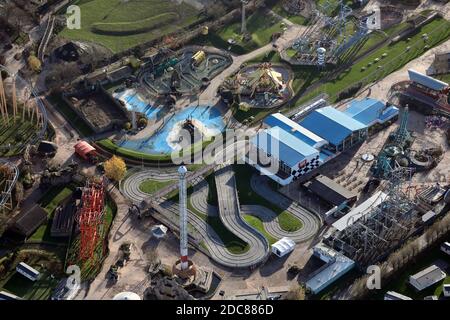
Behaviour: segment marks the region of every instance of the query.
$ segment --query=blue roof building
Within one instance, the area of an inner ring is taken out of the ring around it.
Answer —
[[[297,123],[285,116],[280,113],[276,113],[268,116],[263,122],[266,125],[272,127],[278,127],[287,132],[293,135],[302,141],[311,146],[315,148],[319,148],[328,142],[314,133],[307,129],[301,126]]]
[[[363,124],[369,127],[377,123],[382,124],[391,119],[399,115],[399,110],[398,108],[394,106],[388,106],[381,101],[374,99],[370,98],[366,98],[361,100],[353,100],[348,106],[344,113]]]
[[[337,149],[341,150],[345,149],[344,141],[350,137],[349,145],[351,145],[365,136],[365,132],[367,132],[367,126],[351,117],[347,114],[329,106],[314,111],[306,117],[300,122],[300,125],[313,132],[335,146],[341,146]],[[353,135],[355,139],[353,141]]]
[[[312,147],[291,134],[277,127],[273,127],[262,131],[251,140],[252,143],[269,155],[278,159],[291,168],[295,168],[300,162],[316,157],[319,153],[318,150]]]

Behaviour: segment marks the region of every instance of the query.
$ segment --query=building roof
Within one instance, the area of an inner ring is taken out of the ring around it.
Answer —
[[[367,128],[364,124],[354,119],[348,115],[332,107],[328,106],[327,107],[321,108],[314,111],[304,118],[300,123],[300,125],[313,132],[324,139],[335,145],[339,145],[344,140],[353,132]]]
[[[285,237],[281,239],[273,244],[272,247],[276,248],[280,253],[282,255],[287,252],[291,251],[295,246],[295,242],[292,239]]]
[[[340,205],[344,202],[356,198],[356,194],[343,187],[337,183],[333,180],[323,175],[320,175],[315,178],[307,182],[305,186],[320,197],[326,201],[336,206]]]
[[[293,135],[302,141],[313,147],[317,148],[322,146],[326,144],[326,140],[323,139],[314,133],[307,129],[301,126],[297,123],[280,113],[275,113],[265,118],[264,123],[272,127],[279,127],[289,133]]]
[[[427,268],[411,276],[410,277],[410,283],[419,290],[422,290],[432,285],[445,278],[446,274],[436,265],[432,265]]]
[[[438,80],[426,75],[416,71],[412,69],[409,69],[408,72],[410,80],[414,82],[418,83],[426,87],[436,91],[439,91],[443,89],[448,86],[448,84],[442,81]]]
[[[273,127],[262,131],[251,140],[253,144],[265,152],[282,161],[291,167],[293,167],[308,157],[318,154],[318,150],[310,146],[293,135],[277,127]]]
[[[141,300],[140,296],[137,294],[133,292],[122,292],[114,296],[113,300]]]
[[[0,294],[0,301],[3,300],[21,300],[23,299],[11,293],[5,291],[1,291]]]
[[[370,212],[372,208],[376,207],[382,203],[388,196],[380,190],[371,197],[356,207],[351,210],[351,211],[335,222],[333,223],[333,227],[340,231],[342,231]]]
[[[31,277],[35,278],[39,276],[39,271],[38,271],[27,264],[23,262],[21,262],[17,265],[16,269],[18,269],[20,270]]]
[[[40,225],[46,221],[47,217],[47,212],[38,205],[34,205],[30,210],[20,213],[12,227],[12,230],[26,237],[30,236]]]
[[[413,299],[407,296],[406,296],[394,291],[389,291],[385,294],[384,299],[385,300],[413,300]]]
[[[332,249],[319,244],[316,249],[314,246],[314,251],[319,250],[322,254],[319,256],[323,257],[323,253],[325,253],[325,257],[328,258],[326,264],[314,272],[312,277],[306,282],[306,287],[310,289],[315,295],[327,287],[349,271],[355,266],[355,262],[351,259],[339,253]]]
[[[79,141],[74,147],[76,153],[85,158],[89,155],[89,153],[96,150],[95,148],[85,141]]]
[[[347,108],[344,112],[351,117],[367,126],[369,126],[377,122],[384,122],[389,119],[399,114],[399,109],[394,106],[388,106],[384,103],[382,101],[370,98],[366,98],[361,100],[355,100],[351,101]]]

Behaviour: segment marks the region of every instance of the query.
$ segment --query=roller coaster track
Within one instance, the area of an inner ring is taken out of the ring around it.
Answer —
[[[45,53],[45,51],[52,35],[54,27],[55,19],[55,17],[50,16],[48,19],[47,26],[43,37],[40,43],[38,50],[38,56],[39,60],[43,61]]]
[[[41,99],[31,84],[31,83],[20,77],[16,74],[16,82],[17,78],[24,82],[22,83],[27,86],[30,91],[30,95],[29,99],[34,96],[36,104],[42,117],[42,125],[41,127],[31,140],[27,141],[27,143],[22,146],[22,152],[26,147],[27,145],[31,145],[35,144],[43,138],[47,130],[49,120],[47,111]],[[0,71],[5,71],[8,75],[12,75],[12,72],[2,65],[0,65]]]
[[[7,167],[9,170],[9,174],[4,178],[5,184],[3,189],[0,195],[0,213],[7,209],[12,209],[12,192],[15,185],[18,179],[19,175],[19,170],[15,164],[7,161],[3,159],[0,159],[0,167]],[[9,208],[8,206],[9,203]]]

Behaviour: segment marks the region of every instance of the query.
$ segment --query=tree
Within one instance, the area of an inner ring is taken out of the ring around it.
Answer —
[[[295,286],[294,286],[286,293],[285,298],[285,300],[305,300],[305,291],[303,287],[299,285]]]
[[[123,159],[119,157],[115,156],[114,155],[111,159],[107,160],[104,164],[105,175],[110,179],[116,181],[121,181],[124,177],[127,171],[127,168],[125,163]]]

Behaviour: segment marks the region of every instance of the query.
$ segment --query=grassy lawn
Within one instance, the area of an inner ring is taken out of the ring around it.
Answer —
[[[150,154],[139,152],[133,150],[120,147],[115,144],[112,140],[108,139],[105,139],[95,142],[100,146],[108,151],[117,155],[137,160],[161,161],[171,161],[171,154],[164,154],[158,155]]]
[[[435,78],[445,82],[450,83],[450,73],[446,73],[448,74],[444,74],[435,76],[432,77],[436,77]]]
[[[151,194],[165,187],[174,183],[176,181],[172,180],[165,181],[153,180],[150,179],[143,181],[139,187],[141,191],[146,193]]]
[[[370,55],[356,63],[340,74],[336,79],[326,82],[317,89],[307,93],[300,98],[297,102],[299,104],[304,103],[320,93],[324,92],[329,95],[332,102],[336,101],[338,94],[345,89],[360,82],[366,84],[374,82],[381,79],[404,66],[408,62],[418,57],[428,50],[449,38],[450,34],[450,22],[444,19],[438,18],[419,29],[416,34],[410,36],[410,41],[403,40],[393,44],[387,44],[383,46]],[[429,40],[425,43],[421,38],[424,33],[428,34]],[[386,53],[388,55],[383,58],[382,55]],[[411,47],[409,51],[405,48]],[[379,62],[374,60],[379,58]],[[428,44],[428,48],[424,47]]]
[[[257,204],[268,208],[275,212],[278,216],[278,220],[281,228],[286,231],[291,232],[299,230],[303,227],[302,222],[290,213],[280,208],[254,192],[253,191],[250,184],[251,178],[254,172],[253,168],[247,165],[234,165],[234,169],[236,178],[236,182],[238,191],[240,204],[245,205],[253,205]]]
[[[271,245],[277,241],[279,240],[275,238],[268,233],[265,229],[262,220],[255,216],[251,215],[243,215],[244,220],[253,227],[259,231],[265,236],[269,243]]]
[[[165,0],[132,0],[128,1],[118,0],[81,0],[73,2],[81,8],[81,30],[65,28],[59,35],[65,38],[76,40],[89,41],[101,44],[116,53],[155,39],[188,26],[195,22],[199,19],[198,12],[195,8],[183,2],[180,4]]]
[[[237,54],[244,54],[270,43],[273,34],[282,31],[281,25],[280,21],[275,21],[276,19],[268,16],[261,10],[259,10],[247,17],[247,30],[251,37],[249,41],[244,41],[241,32],[241,22],[236,22],[228,25],[217,32],[212,32],[207,36],[201,36],[194,40],[194,44],[215,46],[216,47],[227,50],[231,45],[227,42],[230,39],[234,39],[236,43],[229,50]]]
[[[82,136],[91,136],[94,132],[86,123],[83,119],[79,117],[75,111],[71,109],[71,108],[59,95],[55,94],[54,95],[48,96],[47,99],[55,108],[59,112],[63,115],[63,116],[78,133]]]
[[[35,232],[27,241],[36,242],[42,242],[65,243],[67,239],[63,238],[55,238],[51,236],[51,228],[53,220],[54,211],[56,208],[62,201],[73,193],[73,190],[67,187],[62,188],[58,187],[53,187],[48,190],[46,194],[39,200],[38,204],[47,212],[48,218],[47,222],[40,226]]]
[[[17,154],[21,152],[22,146],[28,141],[33,138],[38,128],[35,124],[31,123],[30,119],[25,119],[23,122],[21,116],[21,111],[19,110],[20,115],[17,115],[15,123],[14,123],[12,115],[10,115],[9,120],[9,124],[0,117],[0,156],[12,156]],[[7,148],[8,144],[12,147]]]

